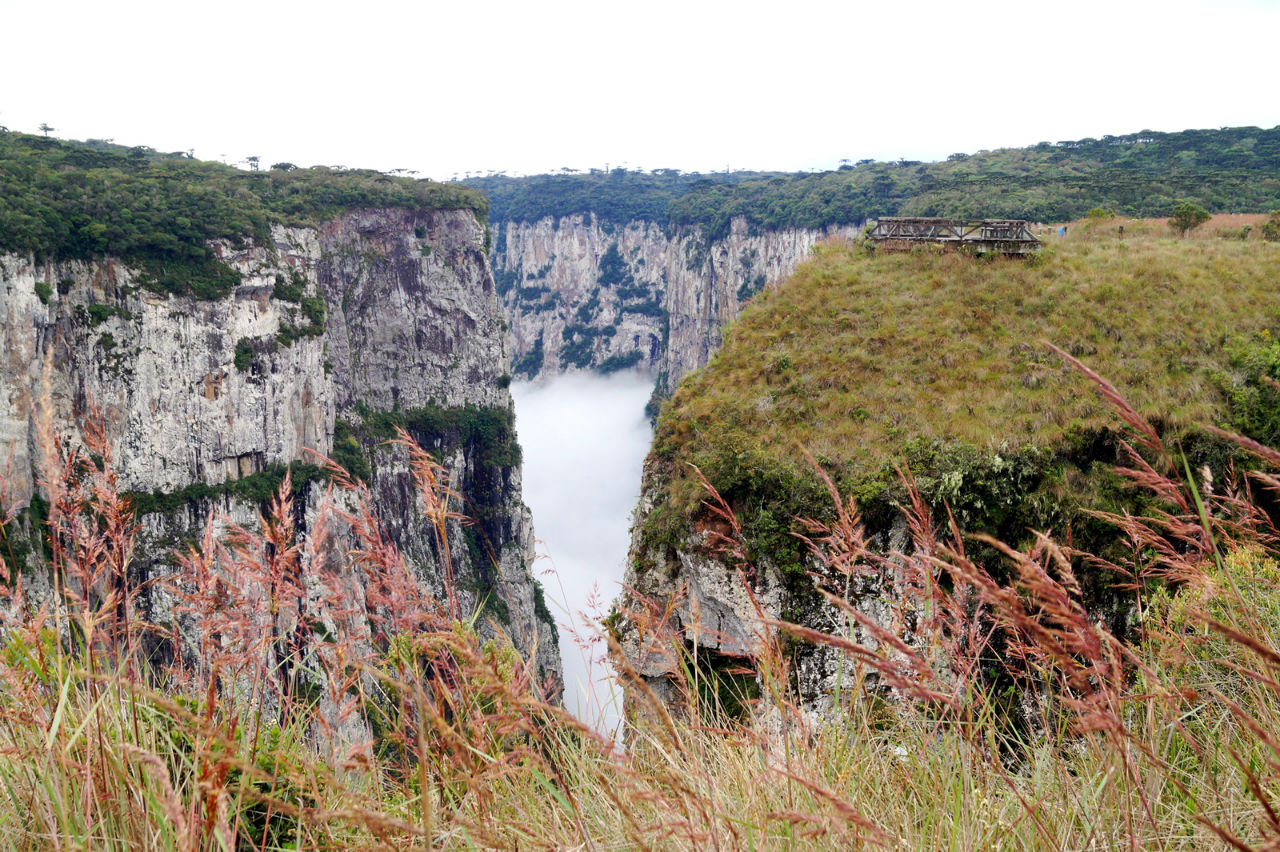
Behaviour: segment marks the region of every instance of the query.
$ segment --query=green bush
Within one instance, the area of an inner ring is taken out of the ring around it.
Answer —
[[[615,290],[620,300],[627,301],[644,300],[649,299],[651,295],[651,291],[649,287],[644,285],[621,285]]]
[[[1199,205],[1189,202],[1182,202],[1174,206],[1168,224],[1182,236],[1209,220],[1211,214]]]
[[[190,295],[202,300],[214,300],[223,298],[230,294],[243,278],[240,273],[210,256],[173,258],[145,257],[142,262],[142,273],[138,280],[144,288],[152,292],[176,296]]]
[[[313,482],[321,478],[323,472],[318,466],[296,461],[288,465],[276,464],[237,480],[230,480],[214,485],[197,482],[176,491],[129,492],[125,494],[139,517],[156,512],[171,513],[191,503],[228,496],[262,507],[266,505],[278,490],[287,472],[291,475],[292,493],[297,497]]]
[[[739,287],[736,294],[739,302],[745,302],[750,299],[763,290],[766,284],[766,277],[762,274],[758,274],[754,278],[744,281]]]
[[[585,367],[590,364],[594,353],[594,346],[596,339],[606,334],[603,330],[584,324],[566,326],[562,331],[562,339],[563,343],[560,353],[560,361],[562,366],[570,366],[580,368]]]
[[[290,346],[297,341],[306,338],[323,336],[324,326],[311,324],[299,326],[288,323],[281,323],[276,335],[276,339],[279,344],[286,347]]]
[[[1271,211],[1267,222],[1262,225],[1261,230],[1261,235],[1264,240],[1272,242],[1280,241],[1280,210]]]
[[[240,338],[235,345],[233,363],[236,369],[242,372],[246,372],[251,368],[256,354],[256,350],[253,340],[246,338]]]
[[[89,324],[93,327],[100,325],[113,316],[117,316],[127,320],[131,319],[131,314],[126,310],[116,306],[95,303],[85,306]]]
[[[326,303],[322,297],[305,297],[301,299],[301,306],[303,314],[310,322],[311,326],[323,326],[326,315]]]
[[[540,332],[532,349],[513,364],[512,373],[516,376],[523,376],[531,379],[537,376],[543,368],[545,357],[543,338],[542,333]]]
[[[335,420],[333,447],[331,454],[332,460],[345,470],[354,478],[369,482],[373,477],[367,454],[356,436],[356,432],[350,423],[340,417]]]
[[[642,302],[631,304],[624,303],[622,307],[623,312],[636,314],[653,317],[661,317],[665,315],[665,310],[659,302],[655,299],[651,299]]]
[[[644,359],[644,353],[638,350],[634,350],[624,354],[615,354],[603,360],[597,367],[598,372],[607,375],[634,367]]]
[[[305,293],[305,281],[297,281],[289,282],[283,274],[277,274],[273,288],[272,297],[279,300],[294,303],[300,303]]]
[[[595,318],[600,306],[600,294],[599,290],[594,290],[589,300],[578,308],[575,315],[579,323],[586,324],[591,323]]]
[[[519,270],[495,270],[493,274],[497,293],[500,297],[504,296],[519,284],[521,277]]]
[[[1236,340],[1228,349],[1229,363],[1233,374],[1221,373],[1215,377],[1227,400],[1230,427],[1268,446],[1280,446],[1280,393],[1272,383],[1280,377],[1280,342],[1268,333],[1253,339]]]
[[[559,638],[557,625],[547,605],[543,586],[541,582],[534,582],[534,603],[535,615],[538,620],[548,625],[552,634],[553,641],[557,643]]]
[[[538,284],[533,286],[518,288],[518,296],[521,301],[528,302],[538,301],[544,296],[551,294],[550,288]]]
[[[610,245],[599,262],[597,279],[599,284],[606,286],[620,285],[625,286],[632,284],[634,280],[615,242]]]

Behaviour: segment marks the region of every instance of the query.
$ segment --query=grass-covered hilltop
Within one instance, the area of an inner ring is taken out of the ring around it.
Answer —
[[[871,533],[888,531],[906,497],[896,468],[909,468],[933,508],[949,507],[966,532],[988,532],[1014,544],[1026,540],[1032,530],[1053,530],[1080,546],[1111,547],[1116,533],[1077,509],[1137,508],[1138,500],[1109,470],[1118,460],[1118,415],[1092,390],[1089,380],[1046,345],[1058,345],[1114,384],[1129,403],[1186,452],[1193,469],[1207,463],[1219,478],[1236,453],[1201,427],[1222,426],[1270,443],[1280,438],[1279,394],[1264,382],[1280,374],[1279,244],[1244,236],[1243,223],[1216,223],[1179,240],[1165,224],[1099,217],[1070,228],[1065,241],[1048,235],[1040,257],[990,260],[933,251],[884,254],[863,243],[826,244],[793,278],[761,295],[744,310],[709,365],[686,379],[659,418],[648,482],[660,501],[639,530],[646,547],[673,548],[705,512],[696,466],[738,513],[751,557],[776,565],[798,593],[811,586],[796,517],[829,517],[833,508],[806,452],[833,476],[841,492],[854,496]]]
[[[520,178],[497,175],[466,180],[490,198],[493,221],[530,221],[593,211],[599,220],[616,223],[639,220],[675,225],[703,225],[713,239],[725,234],[733,217],[742,216],[755,226],[817,228],[832,224],[857,223],[879,215],[1008,217],[1047,222],[1077,219],[1098,206],[1129,216],[1165,216],[1177,201],[1190,200],[1215,212],[1265,212],[1280,206],[1280,128],[1241,127],[1168,133],[1152,131],[1038,144],[1034,146],[954,154],[941,162],[861,160],[821,173],[739,172],[699,174],[666,169],[644,172],[619,169]]]

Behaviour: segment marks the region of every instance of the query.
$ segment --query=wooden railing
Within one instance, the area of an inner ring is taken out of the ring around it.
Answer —
[[[971,246],[979,251],[999,251],[1007,253],[1020,253],[1039,250],[1041,242],[1032,232],[1028,223],[1024,220],[881,217],[867,235],[871,240],[905,244],[925,242]]]

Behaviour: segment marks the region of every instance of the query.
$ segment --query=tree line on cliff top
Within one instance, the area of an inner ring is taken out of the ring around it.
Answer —
[[[1005,217],[1044,221],[1071,221],[1100,206],[1131,217],[1166,217],[1177,202],[1191,201],[1215,212],[1263,212],[1280,206],[1280,128],[1243,127],[1166,133],[1151,131],[949,156],[941,162],[863,160],[820,173],[742,172],[699,174],[666,169],[645,172],[619,169],[517,178],[498,174],[466,182],[489,195],[493,220],[529,221],[589,212],[608,224],[642,220],[668,225],[702,225],[713,239],[726,233],[733,218],[740,216],[759,228],[813,227],[861,222],[882,215]]]
[[[198,160],[182,153],[162,153],[143,146],[129,148],[101,141],[76,142],[0,130],[0,252],[30,253],[40,260],[85,259],[106,254],[142,262],[171,263],[199,268],[214,262],[207,242],[221,239],[237,242],[250,237],[269,244],[271,222],[299,225],[312,223],[358,207],[391,207],[415,209],[469,208],[483,218],[489,207],[481,194],[467,187],[387,175],[375,171],[324,167],[299,168],[281,162],[264,171],[245,171],[222,163]]]
[[[619,169],[517,178],[498,174],[450,185],[362,170],[319,166],[301,169],[284,162],[257,172],[139,146],[130,148],[99,141],[82,143],[0,130],[0,251],[31,253],[41,259],[72,259],[104,255],[198,266],[212,264],[208,240],[269,239],[269,223],[306,224],[357,207],[466,208],[498,220],[531,221],[588,212],[610,225],[639,219],[665,225],[701,225],[712,238],[724,235],[735,216],[766,229],[856,223],[884,214],[1007,217],[1046,221],[1072,220],[1099,206],[1127,216],[1167,216],[1177,202],[1191,201],[1211,211],[1263,212],[1280,207],[1280,130],[1247,127],[1160,133],[1154,131],[956,155],[937,163],[860,161],[821,173],[737,172],[702,174],[663,169],[648,172]]]

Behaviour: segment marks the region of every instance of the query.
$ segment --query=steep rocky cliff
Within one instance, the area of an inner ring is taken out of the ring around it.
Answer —
[[[1230,445],[1199,425],[1228,426],[1267,443],[1277,440],[1271,356],[1279,351],[1268,308],[1280,259],[1264,242],[1170,239],[1164,221],[1146,227],[1130,222],[1121,240],[1113,226],[1082,224],[1069,240],[1052,243],[1036,260],[978,259],[940,252],[878,253],[856,245],[830,245],[746,309],[706,368],[685,378],[659,419],[634,520],[627,573],[613,624],[630,667],[669,700],[692,663],[718,673],[749,671],[778,619],[829,632],[845,621],[814,589],[818,583],[885,627],[909,630],[886,616],[893,571],[863,560],[864,574],[841,575],[813,554],[797,535],[814,533],[801,519],[835,520],[834,501],[814,468],[815,459],[855,506],[869,550],[880,555],[912,552],[903,507],[912,504],[901,470],[908,470],[943,539],[952,518],[964,536],[966,555],[998,577],[1010,577],[1009,560],[974,533],[1024,548],[1042,530],[1106,561],[1075,557],[1079,602],[1120,636],[1132,628],[1135,611],[1131,579],[1106,568],[1107,561],[1137,574],[1132,547],[1119,529],[1090,510],[1137,515],[1162,509],[1112,472],[1123,461],[1121,420],[1081,373],[1039,341],[1050,340],[1108,379],[1188,462],[1151,453],[1147,462],[1179,481],[1191,469],[1203,488],[1232,490],[1232,476],[1249,462]],[[805,642],[788,642],[789,686],[804,706],[821,713],[834,699],[842,655]],[[703,475],[737,516],[737,530],[710,508]],[[645,610],[675,633],[656,643]],[[741,548],[726,556],[723,535]],[[1191,309],[1198,322],[1181,321]]]
[[[142,267],[114,260],[42,262],[17,254],[0,255],[0,460],[10,475],[9,507],[39,503],[36,417],[45,399],[57,433],[74,442],[84,415],[100,410],[124,488],[133,493],[143,527],[135,567],[139,582],[172,569],[169,549],[196,537],[211,509],[245,525],[254,521],[262,496],[290,465],[303,507],[298,516],[304,532],[325,487],[311,452],[336,456],[370,481],[375,509],[431,594],[443,598],[443,573],[414,492],[404,451],[379,445],[398,424],[439,457],[477,524],[449,528],[462,607],[479,607],[526,652],[534,651],[545,675],[560,669],[553,627],[529,568],[533,557],[531,519],[521,500],[519,451],[515,436],[500,316],[484,251],[485,230],[470,210],[361,209],[341,214],[314,227],[271,227],[272,244],[215,242],[218,259],[241,275],[229,296],[212,299],[157,293]],[[162,624],[173,616],[157,598],[149,615]]]
[[[507,337],[516,376],[529,376],[583,369],[607,372],[633,366],[644,366],[658,373],[658,393],[666,395],[685,374],[703,365],[720,344],[724,326],[764,287],[789,275],[820,240],[854,234],[855,227],[760,229],[739,218],[733,220],[726,236],[709,241],[702,226],[666,227],[642,219],[620,225],[601,220],[591,213],[529,221],[496,222],[492,264],[508,323]]]

